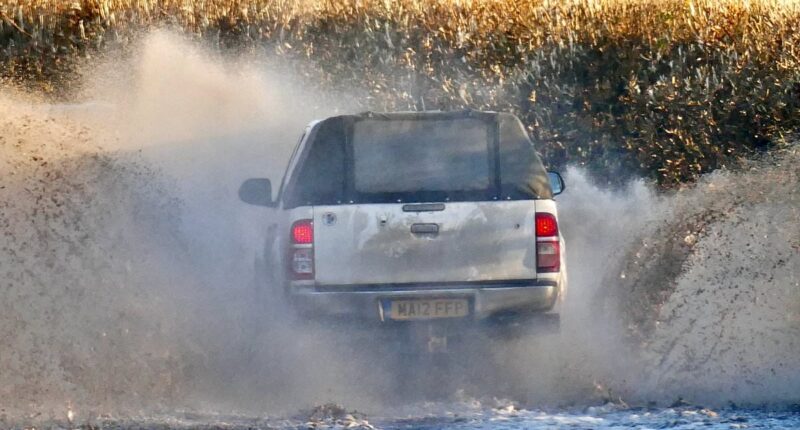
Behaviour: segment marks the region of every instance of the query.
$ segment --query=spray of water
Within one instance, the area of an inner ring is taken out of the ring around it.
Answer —
[[[313,332],[298,326],[274,300],[259,261],[268,231],[269,210],[243,206],[235,195],[240,181],[250,176],[267,176],[278,182],[292,146],[309,119],[359,109],[354,97],[311,90],[268,58],[244,61],[216,57],[168,33],[153,33],[132,56],[98,65],[85,75],[80,105],[52,105],[21,94],[0,95],[1,211],[3,234],[0,244],[0,393],[10,414],[35,410],[59,414],[71,407],[83,414],[138,413],[185,408],[266,413],[289,411],[332,400],[360,408],[379,408],[393,386],[380,363],[337,348],[347,333]],[[712,174],[695,187],[670,195],[659,195],[641,181],[615,192],[597,188],[578,168],[568,171],[569,190],[558,201],[567,242],[570,289],[563,305],[562,333],[556,337],[531,336],[499,344],[474,364],[489,384],[471,394],[507,394],[528,402],[579,403],[613,400],[670,402],[680,396],[700,402],[788,402],[800,391],[800,256],[797,151],[788,150],[780,159],[754,163],[750,171]]]
[[[235,193],[243,178],[268,175],[278,183],[289,151],[307,122],[315,117],[334,113],[337,105],[329,103],[323,113],[317,106],[324,100],[297,87],[298,83],[270,69],[268,60],[254,65],[214,57],[171,34],[155,33],[146,39],[134,59],[109,61],[87,75],[81,104],[55,106],[24,95],[2,94],[2,116],[3,237],[0,272],[7,284],[2,291],[0,375],[8,411],[64,411],[69,404],[89,415],[106,411],[133,413],[161,407],[199,407],[212,402],[216,408],[272,411],[323,401],[336,390],[319,391],[319,385],[340,386],[336,381],[349,375],[337,361],[313,359],[323,353],[325,341],[292,329],[283,310],[270,307],[270,290],[259,283],[256,263],[266,238],[269,212],[244,206]]]

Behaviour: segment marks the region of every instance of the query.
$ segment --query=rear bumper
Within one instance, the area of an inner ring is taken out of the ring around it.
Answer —
[[[487,286],[458,285],[439,288],[410,289],[406,288],[341,288],[345,291],[322,290],[312,286],[293,285],[290,294],[293,303],[297,310],[310,317],[342,317],[372,320],[383,320],[384,316],[380,309],[382,301],[400,298],[467,298],[472,306],[469,318],[478,320],[501,314],[543,312],[551,310],[557,301],[560,289],[557,283],[552,281],[531,281],[526,284],[515,283],[506,285],[498,284]]]

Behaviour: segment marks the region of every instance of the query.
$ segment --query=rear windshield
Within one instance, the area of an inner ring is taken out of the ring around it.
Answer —
[[[490,186],[492,178],[489,152],[492,146],[490,131],[486,121],[467,118],[455,120],[368,120],[358,121],[353,125],[352,138],[355,192],[373,194],[386,193],[405,193],[435,191],[470,191],[487,190]]]
[[[472,112],[429,114],[367,114],[331,117],[321,122],[310,131],[307,143],[298,155],[298,171],[289,181],[283,201],[286,207],[359,203],[476,201],[552,198],[550,184],[543,166],[520,121],[512,115]]]

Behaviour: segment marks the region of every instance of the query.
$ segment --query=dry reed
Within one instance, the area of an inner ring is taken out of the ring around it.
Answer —
[[[557,167],[567,163],[583,164],[599,176],[614,181],[634,174],[650,177],[667,186],[682,183],[758,150],[778,145],[800,123],[800,2],[775,0],[543,0],[522,2],[481,0],[426,1],[422,0],[315,0],[311,1],[227,0],[8,0],[0,4],[0,78],[57,93],[73,72],[73,66],[112,47],[128,46],[143,29],[167,24],[224,51],[258,49],[291,59],[305,59],[317,65],[310,79],[330,89],[355,88],[366,91],[365,109],[494,109],[512,111],[523,119],[550,164]]]

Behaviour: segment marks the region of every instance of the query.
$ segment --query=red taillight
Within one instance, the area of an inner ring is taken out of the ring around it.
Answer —
[[[537,265],[537,272],[558,272],[560,269],[560,244],[558,236],[558,224],[554,214],[548,213],[536,213],[535,220],[536,227]]]
[[[536,237],[549,237],[558,235],[558,225],[556,219],[554,215],[549,213],[536,213],[535,219],[536,225]]]
[[[313,224],[312,220],[301,220],[296,222],[292,226],[292,239],[293,243],[298,244],[313,244]]]
[[[290,249],[288,265],[291,279],[298,280],[305,280],[314,279],[315,275],[314,270],[314,250],[313,246],[314,238],[313,221],[309,219],[296,221],[292,226],[291,231],[291,240],[292,244]]]

